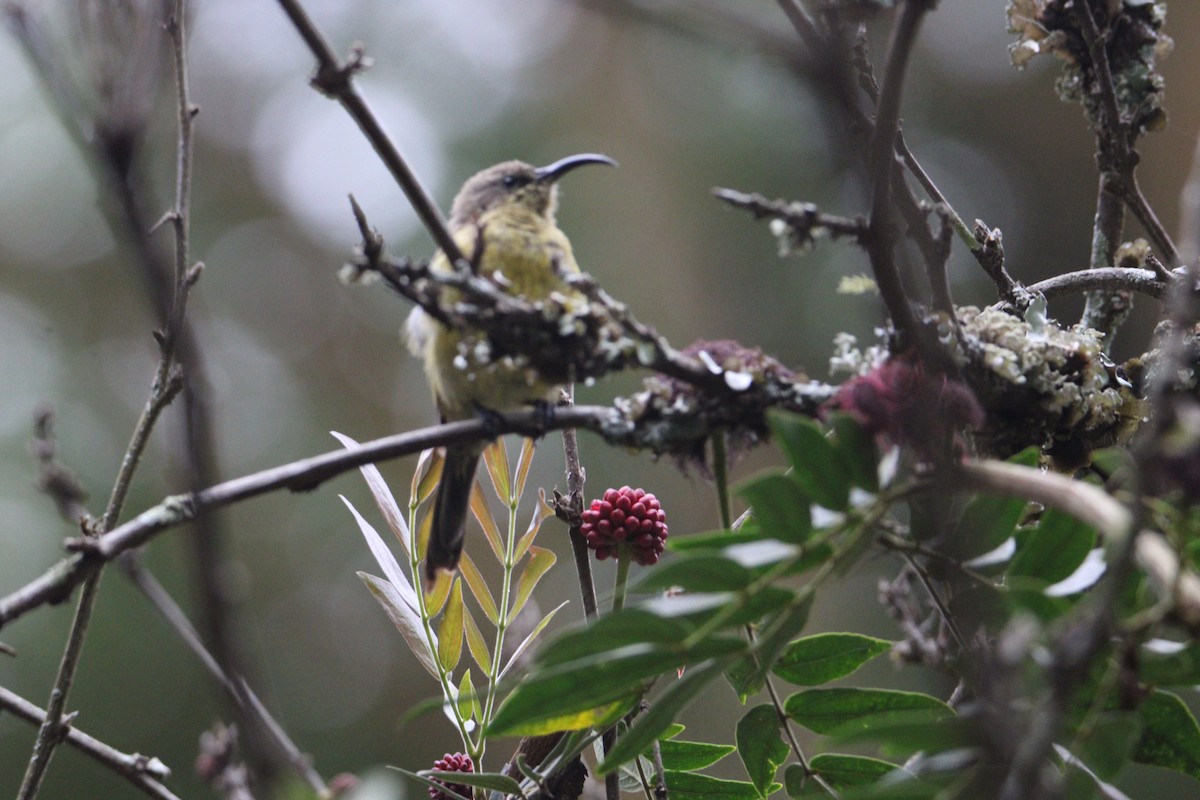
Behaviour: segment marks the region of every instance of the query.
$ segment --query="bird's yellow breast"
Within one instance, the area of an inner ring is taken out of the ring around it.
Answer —
[[[483,215],[478,222],[456,232],[455,239],[479,276],[494,282],[508,293],[535,301],[557,295],[565,299],[583,301],[581,296],[564,282],[563,275],[579,272],[568,240],[552,221],[532,212],[509,207],[494,210]],[[476,416],[479,407],[503,411],[538,401],[555,401],[558,387],[544,383],[533,369],[511,357],[492,359],[486,337],[474,331],[451,329],[426,316],[428,338],[424,348],[425,364],[437,406],[446,421]],[[449,271],[452,265],[440,251],[430,266],[435,271]]]

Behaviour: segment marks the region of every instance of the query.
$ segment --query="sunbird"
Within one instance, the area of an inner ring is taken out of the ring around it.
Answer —
[[[580,272],[569,240],[556,224],[557,181],[568,173],[585,164],[617,164],[605,155],[587,153],[568,156],[541,168],[519,161],[507,161],[485,169],[467,180],[452,202],[449,231],[475,274],[495,282],[504,292],[533,300],[549,298],[552,294],[587,302],[564,278]],[[437,410],[444,423],[556,400],[560,387],[543,381],[532,368],[506,357],[491,359],[478,331],[447,327],[417,306],[405,324],[409,349],[422,359]],[[486,442],[447,446],[442,476],[435,499],[425,567],[427,581],[433,581],[440,570],[455,570],[464,546],[464,528],[474,476]],[[431,262],[431,272],[447,274],[455,269],[446,254],[439,249]]]

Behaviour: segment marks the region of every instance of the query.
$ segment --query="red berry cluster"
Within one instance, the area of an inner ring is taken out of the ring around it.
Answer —
[[[616,555],[620,544],[625,543],[630,547],[633,559],[640,565],[653,565],[663,552],[668,532],[664,511],[655,495],[623,485],[620,489],[607,489],[601,498],[593,501],[590,508],[583,512],[582,532],[586,539],[588,547],[596,551],[597,557],[602,560]]]
[[[474,765],[470,757],[465,754],[457,752],[452,754],[447,752],[443,758],[436,761],[433,766],[434,770],[457,772],[473,772]],[[444,781],[433,779],[434,782],[464,797],[472,798],[472,788],[468,785],[456,783],[448,783]],[[430,786],[428,790],[431,800],[454,800],[451,796],[437,788]]]

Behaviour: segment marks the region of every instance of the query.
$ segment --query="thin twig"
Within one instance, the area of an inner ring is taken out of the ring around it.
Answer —
[[[895,165],[895,139],[898,128],[903,84],[907,65],[920,23],[928,8],[927,3],[916,0],[906,0],[900,4],[890,38],[874,127],[869,148],[868,167],[872,183],[872,198],[867,249],[880,293],[898,331],[910,337],[914,342],[918,340],[917,321],[902,284],[894,259],[894,238],[892,177]]]
[[[355,74],[370,66],[360,45],[354,47],[347,62],[340,61],[325,38],[310,18],[298,0],[279,0],[279,4],[318,62],[317,71],[310,83],[319,91],[338,101],[359,127],[401,188],[420,219],[438,246],[454,265],[464,261],[462,254],[449,231],[443,216],[383,128],[366,102],[354,87],[352,80]]]
[[[120,517],[129,488],[157,419],[182,388],[182,371],[175,361],[175,348],[186,307],[190,266],[187,261],[187,216],[191,169],[191,119],[195,115],[187,96],[186,62],[184,25],[186,0],[177,0],[168,27],[175,44],[174,49],[180,112],[176,205],[173,212],[176,226],[177,256],[174,300],[166,325],[159,338],[160,357],[150,394],[127,447],[103,515],[91,532],[95,537],[110,531]],[[98,567],[87,570],[51,694],[18,795],[18,800],[32,800],[36,797],[56,748],[65,738],[69,722],[64,721],[64,712],[79,662],[102,576],[102,569]]]
[[[556,491],[555,514],[568,524],[568,530],[578,577],[585,617],[590,622],[594,622],[597,616],[597,600],[591,568],[591,557],[585,539],[581,532],[584,503],[584,486],[586,475],[580,460],[577,431],[573,428],[564,428],[562,434],[566,471],[567,495],[564,499]],[[563,408],[574,407],[574,386],[563,389],[559,405]]]
[[[310,759],[303,754],[285,731],[271,715],[248,684],[243,679],[231,680],[217,660],[206,648],[199,634],[170,594],[131,552],[125,552],[117,561],[126,576],[160,614],[176,634],[193,653],[233,703],[242,709],[245,716],[253,717],[283,755],[285,760],[319,797],[329,797],[329,787],[312,766]]]
[[[70,728],[66,734],[65,742],[112,771],[122,776],[147,796],[164,800],[180,800],[160,782],[170,777],[170,770],[156,758],[136,754],[126,754],[74,728]],[[40,726],[46,717],[45,712],[29,701],[0,686],[0,708],[18,718]]]
[[[1098,290],[1111,291],[1116,289],[1134,291],[1159,299],[1164,297],[1169,287],[1154,271],[1137,268],[1110,267],[1101,269],[1091,269],[1061,274],[1026,287],[1029,292],[1042,294],[1049,298],[1081,292]]]

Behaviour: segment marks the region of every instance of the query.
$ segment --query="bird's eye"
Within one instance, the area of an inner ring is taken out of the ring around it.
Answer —
[[[519,183],[518,177],[514,175],[505,175],[502,179],[503,186],[510,189],[516,187]]]

